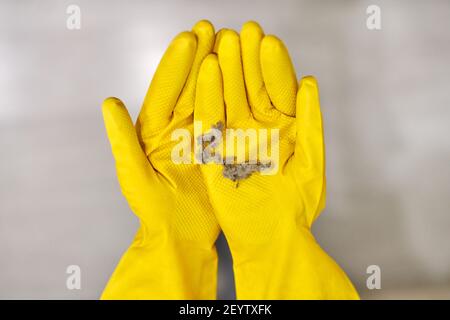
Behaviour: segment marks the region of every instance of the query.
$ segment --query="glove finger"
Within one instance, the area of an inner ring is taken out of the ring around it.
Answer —
[[[210,147],[205,149],[202,140],[198,141],[199,137],[196,137],[196,160],[200,163],[207,163],[213,160],[220,155],[214,156],[216,151],[222,147],[222,140],[216,135],[222,133],[225,121],[225,112],[223,96],[222,78],[217,57],[215,54],[210,54],[204,61],[201,67],[197,85],[196,100],[194,114],[194,121],[195,131],[204,135],[202,139],[209,142]],[[220,133],[211,130],[218,129]],[[220,158],[216,160],[221,161]]]
[[[295,116],[296,110],[297,78],[287,49],[281,40],[274,36],[267,36],[262,40],[261,47],[261,67],[265,86],[271,101],[276,109],[289,116]]]
[[[139,201],[135,201],[144,190],[148,188],[149,183],[154,177],[154,172],[139,143],[136,132],[129,114],[126,108],[120,100],[116,98],[108,98],[103,102],[102,109],[103,116],[106,129],[116,163],[117,174],[121,187],[123,193],[129,202],[131,206]]]
[[[232,127],[237,124],[239,120],[245,120],[251,117],[251,112],[248,105],[243,72],[241,58],[241,54],[239,38],[238,34],[232,30],[222,30],[219,36],[220,38],[216,46],[218,51],[218,58],[223,77],[224,93],[226,108],[226,116],[227,126]]]
[[[170,121],[174,108],[188,77],[194,59],[197,46],[197,41],[194,34],[190,32],[183,32],[176,36],[169,46],[161,60],[153,78],[145,98],[138,120],[138,124],[140,128],[139,133],[141,137],[165,127]]]
[[[197,22],[192,31],[195,35],[197,39],[197,50],[194,61],[185,86],[178,102],[176,105],[174,112],[174,117],[179,117],[183,118],[193,114],[194,110],[196,87],[200,66],[207,55],[211,53],[214,45],[215,33],[213,25],[209,21],[204,20]]]
[[[213,49],[213,53],[218,54],[218,49],[222,38],[224,33],[226,33],[227,30],[230,30],[225,28],[224,29],[220,29],[216,34],[215,37],[215,41]]]
[[[318,85],[314,77],[308,76],[301,80],[300,87],[297,98],[297,112],[296,110],[297,133],[295,149],[293,159],[297,183],[304,194],[303,197],[306,208],[308,221],[310,226],[323,209],[325,205],[325,148],[323,134],[322,118],[320,109]]]
[[[253,114],[256,119],[263,119],[272,115],[273,106],[272,106],[264,84],[260,60],[260,54],[261,42],[264,36],[264,34],[261,28],[256,22],[251,21],[244,24],[241,31],[240,37],[242,49],[242,58],[245,81],[248,96],[248,100]]]
[[[203,131],[204,132],[210,131],[211,127],[217,125],[220,121],[223,125],[225,121],[225,114],[222,84],[222,77],[217,56],[214,54],[210,54],[205,59],[201,66],[197,83],[195,108],[194,111],[194,120],[201,123]]]

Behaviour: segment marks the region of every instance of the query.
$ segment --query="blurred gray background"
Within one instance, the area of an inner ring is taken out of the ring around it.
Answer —
[[[346,270],[365,299],[396,298],[450,298],[450,61],[450,1],[445,1],[229,1],[200,0],[194,1],[3,1],[0,7],[0,298],[26,298],[97,299],[123,252],[131,242],[138,224],[120,191],[100,109],[102,99],[112,95],[122,98],[135,118],[159,60],[173,36],[182,30],[190,29],[197,20],[208,19],[219,29],[223,27],[239,29],[244,22],[251,19],[260,22],[266,32],[276,34],[285,41],[300,75],[314,74],[319,80],[327,146],[328,206],[314,227],[314,233],[322,246]],[[219,298],[233,298],[234,291],[229,253],[222,238],[219,242],[221,253]],[[371,3],[381,6],[382,30],[371,31],[366,28],[366,9]],[[66,289],[66,266],[77,264],[82,268],[82,290]],[[71,3],[81,7],[81,30],[68,30],[66,9]],[[367,290],[368,265],[378,265],[381,269],[381,290]]]

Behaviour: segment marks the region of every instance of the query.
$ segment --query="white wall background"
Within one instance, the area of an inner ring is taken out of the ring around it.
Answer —
[[[450,2],[446,1],[259,1],[216,0],[174,1],[12,1],[0,2],[0,298],[31,298],[96,299],[121,256],[131,241],[138,224],[120,192],[100,110],[101,100],[110,95],[121,97],[136,118],[150,80],[162,54],[174,35],[204,18],[214,23],[217,29],[224,27],[239,29],[244,22],[251,19],[258,21],[268,33],[276,34],[284,40],[298,69],[298,75],[315,74],[319,80],[326,135],[328,170],[328,207],[313,229],[319,242],[346,270],[365,298],[450,298],[450,20]],[[229,257],[221,262],[220,298],[234,296]],[[366,267],[373,263],[382,268],[382,291],[365,290]],[[82,290],[67,291],[65,269],[71,263],[82,267]],[[380,5],[382,12],[382,31],[369,31],[366,27],[366,7],[371,4]],[[81,30],[71,31],[66,28],[66,9],[69,4],[80,5],[82,17]],[[221,240],[222,255],[227,253]]]

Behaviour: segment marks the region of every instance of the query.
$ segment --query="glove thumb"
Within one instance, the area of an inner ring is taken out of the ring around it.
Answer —
[[[122,101],[116,98],[108,98],[103,102],[102,111],[107,133],[111,146],[113,155],[115,159],[117,172],[118,177],[122,191],[131,206],[139,201],[134,201],[143,191],[149,188],[149,182],[154,178],[155,174],[153,169],[140,145],[134,125],[128,112]]]
[[[325,150],[323,130],[319,99],[319,92],[317,83],[314,77],[309,76],[302,78],[297,97],[297,109],[296,113],[297,129],[297,134],[294,155],[294,163],[297,183],[300,187],[306,207],[308,223],[310,227],[314,221],[325,207],[326,188],[325,169]]]

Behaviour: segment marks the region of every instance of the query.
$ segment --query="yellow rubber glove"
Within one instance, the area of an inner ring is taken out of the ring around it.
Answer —
[[[285,46],[275,36],[265,36],[257,23],[249,22],[244,25],[240,36],[232,30],[223,30],[217,35],[215,48],[218,58],[213,55],[208,56],[202,65],[197,87],[197,100],[194,119],[203,123],[203,132],[219,123],[225,123],[225,129],[234,128],[279,128],[279,169],[276,175],[263,175],[258,172],[238,183],[223,177],[223,164],[205,164],[201,166],[207,182],[209,195],[221,227],[226,236],[232,253],[238,299],[358,299],[358,295],[350,281],[342,270],[318,245],[310,230],[312,224],[325,206],[325,157],[322,124],[317,83],[313,77],[303,77],[298,89],[295,72]],[[223,83],[220,76],[222,71]]]
[[[174,164],[171,158],[172,148],[178,141],[172,141],[171,134],[176,128],[193,129],[193,115],[196,83],[201,62],[212,51],[215,37],[213,26],[208,21],[201,21],[194,26],[193,32],[183,32],[174,39],[162,59],[155,74],[147,94],[135,128],[127,110],[121,101],[115,98],[106,99],[102,108],[107,131],[116,163],[117,173],[121,189],[132,210],[140,220],[140,228],[132,244],[123,256],[102,295],[101,299],[216,299],[217,254],[214,244],[219,232],[219,228],[207,196],[207,192],[199,166],[194,164]]]

